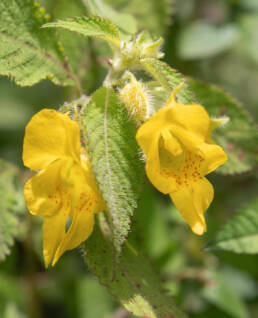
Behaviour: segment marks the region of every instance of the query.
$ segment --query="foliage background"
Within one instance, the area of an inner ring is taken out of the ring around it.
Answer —
[[[202,237],[194,236],[170,202],[169,198],[159,194],[150,185],[145,185],[136,219],[144,228],[142,235],[148,239],[145,248],[150,254],[157,270],[159,270],[164,281],[164,286],[175,297],[177,302],[193,317],[232,317],[241,318],[258,316],[258,255],[234,254],[230,252],[205,252],[202,248],[228,219],[238,211],[244,208],[257,194],[257,171],[250,172],[234,176],[211,175],[211,179],[215,187],[215,199],[207,214],[208,232]],[[158,35],[163,35],[165,39],[164,49],[166,62],[186,75],[215,84],[228,91],[242,102],[253,118],[258,119],[258,54],[258,0],[252,0],[200,0],[176,1],[166,0],[159,1],[141,0],[110,0],[106,2],[121,11],[131,13],[135,16],[141,28],[145,28]],[[0,265],[0,317],[9,318],[38,318],[42,317],[73,318],[114,318],[131,317],[108,293],[87,270],[79,249],[66,253],[54,268],[46,271],[43,266],[41,252],[41,231],[39,218],[31,217],[26,213],[14,227],[18,234],[18,238],[10,255]],[[48,79],[30,88],[20,88],[6,78],[0,78],[0,157],[22,167],[21,156],[24,127],[34,113],[45,107],[57,108],[74,97],[73,89],[54,86]],[[90,94],[102,83],[107,67],[108,47],[98,40],[87,39],[78,47],[78,36],[60,31],[61,36],[65,38],[65,49],[74,52],[76,59],[81,61],[80,74],[84,80],[84,90]],[[54,19],[74,16],[87,13],[83,1],[49,0],[41,0],[40,3],[44,6]],[[234,145],[228,144],[226,152],[233,151]],[[22,202],[18,202],[19,209],[23,210]]]

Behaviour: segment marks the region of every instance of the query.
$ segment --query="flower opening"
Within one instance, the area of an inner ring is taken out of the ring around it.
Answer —
[[[152,183],[157,189],[165,194],[169,194],[182,216],[191,227],[194,233],[201,235],[206,231],[206,225],[204,217],[204,213],[212,202],[214,194],[213,186],[204,176],[213,171],[227,160],[227,156],[221,147],[213,143],[211,137],[213,126],[210,118],[203,106],[195,104],[189,105],[183,105],[176,101],[176,94],[183,87],[180,84],[173,92],[167,102],[166,106],[158,111],[155,115],[144,123],[138,130],[136,137],[137,141],[144,152],[146,157],[146,172],[148,177]]]
[[[68,116],[49,109],[44,109],[32,117],[26,128],[23,149],[23,164],[33,170],[38,170],[40,171],[26,182],[24,189],[24,194],[26,203],[31,214],[43,216],[43,249],[44,261],[47,268],[50,262],[54,265],[65,251],[76,247],[89,237],[93,229],[94,223],[94,214],[104,210],[105,204],[102,198],[90,168],[90,164],[85,151],[80,142],[80,130],[78,124],[72,120]],[[66,231],[66,224],[68,219],[72,220],[70,227]]]

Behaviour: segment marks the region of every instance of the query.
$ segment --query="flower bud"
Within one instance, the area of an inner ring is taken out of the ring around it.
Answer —
[[[152,112],[152,109],[150,101],[150,97],[147,90],[142,83],[136,80],[134,76],[130,73],[131,81],[127,84],[126,84],[120,92],[120,98],[123,103],[124,103],[129,113],[138,121],[144,121],[149,117]]]

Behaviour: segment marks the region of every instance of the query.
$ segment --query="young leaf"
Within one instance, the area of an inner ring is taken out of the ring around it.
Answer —
[[[137,32],[137,23],[134,17],[128,14],[115,11],[112,7],[108,6],[104,1],[100,0],[83,0],[83,1],[87,7],[88,7],[92,14],[99,16],[100,16],[109,20],[113,23],[121,30],[122,34],[129,35],[127,34],[132,34]]]
[[[143,164],[140,160],[140,153],[135,139],[136,129],[135,124],[131,121],[124,105],[121,104],[113,89],[111,88],[102,87],[94,93],[86,107],[81,113],[81,122],[88,145],[88,150],[91,156],[92,166],[104,198],[107,204],[109,212],[112,217],[114,241],[116,249],[120,252],[120,246],[123,244],[130,229],[130,219],[137,205],[137,200],[139,195],[141,179],[144,172]]]
[[[15,187],[15,182],[17,174],[17,171],[15,167],[0,159],[0,194],[1,192],[0,201],[0,261],[4,260],[6,255],[10,254],[10,249],[14,242],[14,238],[19,234],[18,226],[19,227],[18,217],[17,213],[23,210],[24,206],[23,201],[23,196]]]
[[[205,249],[208,250],[224,250],[231,251],[237,253],[243,253],[254,254],[258,253],[258,199],[254,199],[246,208],[234,215],[208,244]]]
[[[258,142],[258,133],[256,125],[240,104],[231,97],[231,96],[215,86],[211,85],[191,79],[189,79],[189,84],[199,103],[205,107],[211,116],[219,117],[224,115],[228,116],[230,120],[224,127],[215,129],[214,134],[214,140],[224,148],[228,156],[228,160],[225,164],[218,168],[218,172],[225,174],[231,174],[247,172],[252,170],[256,165],[256,157],[255,152]]]
[[[181,103],[185,103],[187,104],[194,103],[194,97],[192,93],[187,86],[187,79],[183,77],[180,73],[173,69],[165,63],[157,59],[151,58],[140,59],[141,66],[156,79],[160,84],[162,86],[167,90],[168,95],[171,94],[172,90],[177,86],[182,83],[186,83],[183,88],[177,95]]]
[[[41,30],[40,28],[47,20],[44,11],[35,4],[33,0],[1,0],[0,5],[0,74],[10,76],[18,85],[25,86],[30,86],[46,78],[48,78],[58,85],[74,85],[74,81],[75,77],[72,73],[63,55],[54,32],[51,30]]]
[[[76,32],[85,36],[90,36],[94,37],[101,38],[115,45],[115,46],[119,46],[120,42],[119,38],[118,31],[115,25],[110,22],[109,21],[99,17],[76,17],[68,19],[61,21],[46,23],[42,28],[63,28],[72,31]]]
[[[114,248],[108,226],[104,219],[104,215],[99,215],[100,222],[95,226],[93,234],[87,241],[85,245],[85,258],[89,267],[93,270],[94,274],[99,278],[100,283],[107,287],[110,293],[118,299],[125,307],[129,311],[134,315],[141,317],[156,318],[186,318],[186,315],[177,308],[172,300],[162,289],[161,283],[158,276],[153,269],[148,259],[141,251],[137,251],[130,241],[123,247],[122,254],[117,264],[113,251]]]

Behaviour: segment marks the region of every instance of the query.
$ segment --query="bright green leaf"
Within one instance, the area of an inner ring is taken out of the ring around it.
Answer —
[[[224,25],[220,27],[210,24],[206,22],[199,21],[191,25],[184,27],[179,37],[178,48],[178,53],[181,58],[186,59],[199,59],[211,57],[216,55],[232,47],[236,42],[238,38],[238,30],[236,26],[232,25]]]
[[[114,239],[114,243],[118,251],[127,237],[131,222],[130,218],[133,214],[137,206],[137,200],[139,195],[141,179],[144,172],[143,163],[140,159],[140,153],[135,139],[136,129],[135,125],[130,119],[125,107],[120,102],[113,89],[102,87],[93,94],[89,103],[84,109],[81,114],[81,120],[85,136],[88,143],[88,148],[92,161],[93,170],[108,207],[109,212],[112,217]]]
[[[206,247],[206,250],[224,250],[231,251],[236,253],[240,253],[257,254],[258,252],[258,198],[249,204],[246,208],[239,212],[230,219],[217,234],[214,239],[211,240]]]
[[[1,192],[0,201],[0,261],[4,260],[6,255],[10,254],[10,249],[14,242],[14,238],[18,236],[20,232],[19,228],[18,213],[23,211],[24,207],[23,196],[21,193],[21,188],[16,188],[17,181],[16,179],[18,172],[16,168],[8,163],[0,159],[0,194]]]
[[[75,17],[66,20],[48,23],[44,24],[43,28],[63,28],[72,31],[76,32],[85,36],[89,36],[101,38],[119,47],[119,38],[118,31],[115,25],[110,22],[109,21],[99,17]]]
[[[211,85],[191,79],[189,82],[191,89],[194,93],[198,102],[205,107],[211,116],[218,117],[225,115],[229,117],[229,122],[223,127],[215,129],[213,136],[215,141],[223,147],[228,156],[228,161],[216,170],[224,174],[231,174],[247,172],[255,168],[257,159],[255,153],[258,141],[258,131],[255,124],[249,115],[237,101],[227,93],[215,86]]]
[[[74,85],[74,75],[71,71],[57,41],[54,31],[50,30],[44,30],[40,29],[41,25],[46,23],[47,19],[43,9],[40,9],[38,5],[35,5],[33,0],[0,0],[0,7],[0,74],[9,76],[12,79],[19,85],[24,86],[30,86],[46,78],[48,78],[58,85]]]
[[[159,278],[153,269],[147,257],[142,252],[135,249],[135,242],[128,241],[123,248],[121,256],[118,262],[114,254],[114,247],[112,244],[112,236],[103,215],[99,215],[100,225],[96,224],[94,231],[90,238],[86,241],[85,248],[85,258],[89,266],[93,272],[99,279],[100,283],[107,287],[110,293],[116,297],[125,307],[128,311],[135,315],[140,317],[159,318],[186,318],[186,315],[175,306],[173,300],[164,292]]]
[[[117,12],[111,7],[101,0],[83,0],[83,1],[87,7],[88,7],[92,14],[99,16],[100,16],[109,20],[113,23],[121,30],[122,34],[132,34],[137,32],[137,23],[133,16],[130,15],[126,13]]]

